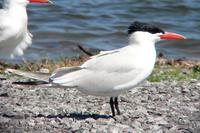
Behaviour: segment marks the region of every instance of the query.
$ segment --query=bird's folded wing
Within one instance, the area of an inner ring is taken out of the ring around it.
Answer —
[[[76,67],[64,67],[56,69],[52,74],[50,78],[51,80],[55,79],[59,77],[63,77],[62,76],[72,72],[77,71],[82,69],[84,69],[78,66]]]
[[[8,73],[12,73],[20,76],[27,77],[28,78],[37,80],[42,81],[48,83],[49,81],[50,74],[42,73],[35,73],[23,71],[14,69],[6,69],[6,71],[4,72]]]
[[[135,70],[135,66],[133,65],[134,57],[130,58],[127,58],[126,52],[122,51],[121,52],[119,48],[118,50],[108,51],[104,51],[97,55],[92,57],[92,58],[84,63],[81,67],[88,69],[86,70],[95,71],[105,71],[109,73],[116,72],[128,72],[133,70],[134,68]]]
[[[49,80],[51,84],[52,83],[55,84],[59,86],[66,86],[70,88],[73,87],[77,87],[77,84],[74,84],[74,81],[78,81],[82,79],[83,77],[84,79],[85,74],[83,72],[85,68],[77,67],[63,67],[65,68],[60,68],[55,71],[54,71]]]
[[[96,58],[107,55],[119,52],[118,50],[113,50],[111,51],[102,51],[98,54],[91,57],[89,58]]]

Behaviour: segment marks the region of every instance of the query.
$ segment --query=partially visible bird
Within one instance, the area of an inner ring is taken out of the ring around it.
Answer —
[[[4,8],[0,10],[0,56],[4,57],[8,57],[13,58],[16,56],[21,56],[24,54],[24,50],[29,46],[32,44],[32,36],[27,27],[28,23],[28,19],[26,10],[26,6],[30,3],[42,3],[51,2],[48,0],[4,0],[3,7]]]
[[[185,37],[179,34],[174,33],[166,32],[159,28],[155,26],[145,23],[138,22],[134,22],[128,29],[128,45],[122,48],[109,51],[102,51],[99,55],[93,56],[81,66],[60,68],[53,72],[53,74],[49,77],[43,75],[32,74],[30,77],[30,73],[17,71],[18,70],[7,69],[7,71],[28,77],[36,79],[56,85],[68,88],[75,88],[84,93],[97,96],[110,97],[110,104],[113,117],[116,115],[115,109],[117,111],[117,115],[120,115],[120,111],[118,105],[118,96],[123,93],[134,88],[135,87],[149,76],[153,70],[156,59],[156,54],[155,43],[163,39],[175,39],[179,40],[181,39],[185,39]]]

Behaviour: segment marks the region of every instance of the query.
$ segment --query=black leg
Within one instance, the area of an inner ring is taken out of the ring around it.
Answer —
[[[115,97],[114,102],[115,107],[117,111],[117,115],[120,115],[120,112],[118,104],[118,97]]]
[[[113,97],[111,97],[110,100],[110,105],[112,113],[113,118],[115,115],[114,104]]]

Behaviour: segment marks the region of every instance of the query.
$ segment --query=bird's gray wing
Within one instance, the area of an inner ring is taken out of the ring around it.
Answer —
[[[56,69],[52,74],[50,78],[50,80],[57,79],[55,78],[62,77],[64,75],[68,74],[69,73],[83,69],[84,68],[82,68],[78,66],[76,67],[64,67]]]
[[[73,87],[77,87],[77,84],[74,84],[74,81],[77,81],[85,77],[82,76],[85,75],[81,72],[84,71],[85,68],[82,68],[78,66],[76,67],[66,67],[60,68],[54,71],[49,80],[51,84],[52,83],[55,84],[59,86],[66,86],[70,88]]]
[[[6,69],[6,71],[4,72],[8,73],[12,73],[20,76],[27,77],[28,78],[37,80],[42,81],[48,83],[49,83],[49,80],[50,74],[44,73],[36,73],[24,71],[13,69]]]
[[[111,54],[118,53],[120,51],[118,50],[113,50],[111,51],[102,51],[98,54],[91,57],[89,58],[96,58],[104,56]]]
[[[110,73],[115,72],[125,72],[132,71],[134,69],[133,67],[134,55],[131,54],[135,54],[130,52],[128,54],[125,49],[125,48],[122,48],[118,49],[110,51],[103,51],[98,54],[98,55],[91,57],[91,59],[85,62],[81,67],[83,67],[89,70],[96,71],[106,71]],[[129,57],[127,60],[127,56],[133,57],[133,58],[130,59]],[[127,50],[129,47],[126,48]]]

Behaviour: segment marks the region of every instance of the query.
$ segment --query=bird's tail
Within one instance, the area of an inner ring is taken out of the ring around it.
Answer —
[[[45,83],[49,83],[49,80],[50,74],[42,73],[36,73],[24,71],[13,69],[6,69],[5,71],[6,73],[10,73],[25,77],[32,79],[33,79],[45,82]]]

